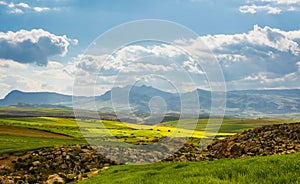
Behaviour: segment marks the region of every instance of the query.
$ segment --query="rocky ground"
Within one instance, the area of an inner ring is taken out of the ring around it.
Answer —
[[[204,149],[198,147],[193,145],[186,145],[174,154],[164,161],[179,161],[184,162],[189,161],[214,160],[224,158],[236,158],[252,156],[263,156],[281,154],[289,154],[297,152],[300,152],[300,123],[295,123],[291,124],[286,124],[265,126],[245,131],[239,134],[234,135],[222,140],[215,141]]]
[[[0,160],[1,165],[0,168],[0,183],[61,183],[77,181],[82,179],[88,177],[88,174],[92,174],[100,169],[104,169],[112,165],[117,165],[121,164],[108,159],[103,156],[97,151],[90,146],[83,146],[77,145],[75,146],[63,146],[51,148],[45,148],[33,151],[27,151],[1,155]]]
[[[149,152],[145,149],[145,153],[135,149],[95,147],[78,145],[74,146],[63,146],[51,148],[45,148],[33,151],[27,151],[0,155],[0,183],[64,183],[82,180],[112,165],[118,165],[122,163],[114,161],[114,159],[121,160],[128,163],[133,162],[154,162],[162,160],[167,161],[176,161],[185,162],[190,161],[213,160],[224,158],[237,158],[251,156],[281,154],[288,154],[300,151],[300,123],[293,124],[287,124],[266,126],[249,130],[222,140],[215,141],[208,146],[202,149],[192,144],[186,144],[178,151],[164,159],[164,155],[158,151]],[[112,160],[106,158],[100,153],[109,152]],[[167,149],[168,145],[164,146],[160,145],[160,149],[163,148]],[[156,147],[144,147],[148,149],[153,149]]]

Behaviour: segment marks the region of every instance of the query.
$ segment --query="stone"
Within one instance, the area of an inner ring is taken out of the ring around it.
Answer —
[[[52,174],[54,175],[49,175],[49,176],[46,182],[44,183],[48,184],[52,184],[56,182],[57,183],[65,183],[64,179],[62,178],[57,174]]]
[[[41,164],[40,161],[36,161],[32,162],[33,167],[34,166],[37,166]]]
[[[61,164],[60,167],[62,169],[66,169],[68,166],[65,164]]]

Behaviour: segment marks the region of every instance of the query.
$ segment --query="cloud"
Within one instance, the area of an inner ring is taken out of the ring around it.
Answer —
[[[43,30],[37,30],[0,33],[0,72],[4,75],[0,75],[1,94],[4,95],[12,89],[18,89],[28,91],[53,91],[71,94],[74,76],[76,76],[82,88],[80,95],[93,95],[95,90],[99,95],[108,90],[114,85],[121,87],[128,85],[137,80],[141,80],[148,85],[156,84],[161,90],[169,90],[163,87],[170,80],[182,91],[191,91],[195,87],[209,89],[209,85],[205,77],[205,73],[200,64],[187,54],[196,54],[205,58],[212,51],[219,62],[224,74],[228,90],[282,88],[300,88],[300,30],[288,31],[270,27],[254,25],[252,29],[244,33],[236,34],[221,34],[200,36],[196,39],[190,40],[175,40],[173,44],[159,44],[129,45],[117,51],[111,55],[80,55],[71,62],[65,65],[56,61],[40,60],[38,63],[36,58],[46,58],[54,54],[64,55],[71,43],[76,44],[76,40],[72,40],[64,36],[57,36]],[[25,65],[21,63],[35,63],[43,66],[46,62],[48,67],[41,67],[34,65]],[[186,72],[194,79],[194,83],[185,78]],[[164,76],[167,80],[161,80],[156,76]],[[185,53],[186,49],[193,53]],[[8,47],[10,52],[3,50]],[[41,52],[43,57],[38,57]],[[6,53],[16,53],[15,55]]]
[[[34,63],[38,65],[44,66],[48,64],[48,57],[56,55],[64,56],[67,53],[69,44],[76,44],[78,40],[69,39],[66,35],[60,36],[55,35],[41,29],[34,29],[29,31],[27,30],[20,30],[15,32],[10,31],[6,33],[0,32],[0,58],[5,59],[12,60],[16,61],[20,63]]]
[[[49,11],[51,9],[47,7],[34,7],[33,10],[37,12]]]
[[[132,45],[129,45],[122,48],[111,55],[91,55],[87,54],[78,56],[76,63],[77,72],[76,73],[77,82],[81,85],[83,85],[80,95],[89,95],[87,89],[93,89],[97,85],[97,93],[101,94],[106,90],[112,88],[112,86],[123,87],[130,85],[135,81],[143,81],[142,83],[149,85],[160,87],[161,90],[169,90],[168,88],[163,89],[161,85],[157,86],[161,81],[158,76],[165,79],[165,81],[170,81],[175,86],[182,91],[189,91],[195,89],[195,84],[190,80],[195,79],[196,86],[202,86],[206,85],[206,78],[201,66],[185,53],[185,51],[173,45],[163,44],[143,45],[136,44]],[[152,80],[148,80],[150,76]],[[96,76],[97,81],[94,80]]]
[[[290,5],[291,4],[296,4],[300,3],[300,0],[255,0],[257,1],[266,2],[280,4],[286,4]]]
[[[212,50],[219,52],[225,51],[224,53],[231,51],[233,52],[237,52],[237,54],[244,52],[243,55],[248,53],[242,50],[238,53],[235,47],[239,47],[238,49],[246,49],[246,51],[251,50],[258,52],[265,51],[261,49],[266,49],[269,51],[278,51],[287,53],[291,53],[293,55],[298,56],[300,53],[299,44],[300,34],[300,30],[287,32],[279,29],[273,28],[267,26],[263,27],[263,28],[257,25],[254,25],[253,29],[247,33],[230,35],[209,35],[201,37],[202,40],[207,43]],[[269,55],[269,52],[267,53],[264,52],[264,54]]]
[[[115,53],[111,55],[103,55],[99,56],[89,55],[79,55],[77,59],[78,61],[77,68],[88,72],[95,73],[99,72],[100,69],[103,74],[111,75],[113,73],[124,72],[122,73],[143,72],[147,71],[158,72],[166,72],[170,71],[172,72],[182,70],[182,69],[192,73],[202,74],[203,72],[200,66],[182,50],[171,45],[163,44],[159,44],[157,45],[144,46],[140,45],[130,45],[123,48],[119,50]]]
[[[101,56],[83,55],[76,67],[81,70],[80,77],[87,85],[91,85],[95,85],[94,74],[101,75],[96,86],[106,86],[117,84],[120,86],[130,84],[133,80],[138,80],[141,76],[150,74],[161,75],[173,80],[177,80],[176,86],[183,88],[185,79],[178,77],[186,75],[185,71],[193,78],[197,87],[207,89],[208,85],[205,75],[207,71],[203,70],[202,65],[210,62],[210,58],[211,50],[218,61],[224,74],[226,85],[229,90],[279,88],[300,88],[300,83],[295,81],[300,80],[300,30],[286,31],[279,29],[266,26],[262,27],[254,25],[252,30],[244,33],[236,34],[223,34],[199,36],[198,38],[190,40],[175,40],[173,45],[162,44],[160,45],[129,45],[119,50],[111,56]],[[192,89],[193,85],[186,85],[187,91]],[[197,62],[190,55],[195,55],[199,57]],[[185,50],[186,50],[192,53],[186,53]]]
[[[245,13],[254,14],[262,12],[265,12],[269,14],[279,14],[283,12],[287,12],[298,11],[300,10],[300,0],[247,0],[245,5],[239,7],[239,11],[242,13],[247,14]]]
[[[27,66],[20,63],[16,62],[12,60],[8,60],[0,59],[0,71],[2,72],[4,69],[9,68],[17,70],[20,69],[25,69],[26,67]]]
[[[9,12],[9,13],[16,14],[23,14],[24,13],[21,9],[17,8],[12,8]]]
[[[282,10],[280,8],[268,6],[269,5],[262,6],[252,5],[248,6],[250,5],[244,5],[246,6],[241,6],[239,9],[240,12],[243,13],[249,13],[254,14],[258,12],[263,12],[265,11],[269,14],[277,14],[281,13]]]
[[[252,30],[246,33],[228,35],[222,34],[201,36],[193,40],[186,40],[176,41],[177,44],[188,50],[193,50],[195,54],[198,52],[201,58],[202,53],[209,52],[207,49],[199,47],[203,41],[208,46],[215,55],[221,66],[229,89],[234,89],[276,87],[281,86],[296,88],[300,87],[300,83],[295,83],[295,79],[300,79],[299,65],[300,55],[300,30],[290,31],[285,31],[267,26],[262,27],[255,25]]]
[[[75,64],[71,63],[64,65],[57,61],[49,61],[47,67],[39,67],[35,65],[25,65],[14,61],[2,60],[0,58],[0,73],[1,71],[0,80],[0,98],[4,97],[8,93],[12,90],[18,89],[18,90],[35,92],[38,91],[42,92],[43,91],[49,91],[61,93],[66,94],[72,94],[72,88],[74,76],[66,73],[65,70],[71,67]]]
[[[28,4],[24,3],[19,3],[15,5],[23,8],[27,8],[27,9],[31,8]]]
[[[48,7],[34,6],[27,3],[21,2],[20,2],[16,4],[13,2],[0,1],[0,6],[5,6],[7,8],[7,12],[11,14],[20,14],[34,12],[39,13],[49,11],[55,11],[60,10],[60,8],[54,7],[52,8]]]

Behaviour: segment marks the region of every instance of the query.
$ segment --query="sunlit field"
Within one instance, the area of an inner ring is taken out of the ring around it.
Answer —
[[[0,123],[1,143],[0,152],[2,152],[26,149],[32,149],[44,146],[76,144],[77,143],[81,144],[86,143],[85,138],[88,140],[92,138],[114,137],[121,141],[134,144],[148,144],[165,137],[175,137],[182,138],[191,137],[197,139],[205,138],[205,136],[214,136],[212,129],[219,128],[218,125],[214,126],[210,126],[210,129],[206,127],[208,119],[199,119],[197,125],[194,124],[195,130],[190,129],[192,125],[190,124],[195,122],[191,120],[180,120],[183,125],[179,126],[177,121],[165,122],[153,126],[106,120],[78,120],[71,118],[45,117],[25,117],[21,118],[0,118]],[[234,119],[224,119],[219,131],[214,138],[222,139],[228,136],[253,128],[264,125],[298,122],[295,120],[268,120],[260,119],[256,120]],[[220,119],[212,119],[211,122],[220,122]]]

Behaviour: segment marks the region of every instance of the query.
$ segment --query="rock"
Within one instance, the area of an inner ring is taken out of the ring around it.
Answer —
[[[68,180],[72,181],[76,179],[76,174],[67,174],[67,176],[66,176]]]
[[[44,183],[48,184],[61,183],[65,183],[63,179],[64,178],[62,178],[57,174],[52,174],[54,175],[49,175],[49,176],[46,182]]]
[[[50,154],[49,154],[45,157],[48,159],[54,159],[54,155]]]
[[[291,124],[272,125],[256,128],[252,130],[248,130],[230,137],[226,138],[222,140],[218,140],[209,145],[205,148],[200,149],[192,145],[186,145],[171,156],[165,159],[165,161],[178,161],[185,162],[186,160],[190,161],[199,160],[210,160],[224,158],[237,158],[251,156],[261,155],[263,156],[277,154],[291,154],[300,151],[300,123],[295,123]]]
[[[56,156],[56,161],[58,164],[62,164],[63,163],[63,159],[61,155],[57,157]]]
[[[76,152],[77,151],[81,151],[81,146],[77,144],[75,147]]]
[[[40,161],[36,161],[32,162],[33,167],[34,166],[37,166],[41,164]]]
[[[61,164],[63,165],[60,165],[61,170],[62,169],[66,169],[68,166],[65,164]]]
[[[57,155],[61,155],[63,153],[61,151],[57,151],[53,154]]]
[[[77,178],[79,181],[82,180],[82,174],[79,174],[77,177]]]

